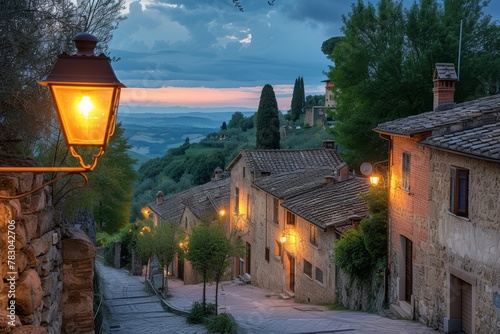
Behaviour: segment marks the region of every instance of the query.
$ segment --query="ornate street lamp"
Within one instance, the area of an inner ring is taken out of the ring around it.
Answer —
[[[86,179],[83,172],[92,171],[97,164],[97,160],[104,152],[107,144],[114,131],[116,123],[120,92],[121,88],[125,87],[117,78],[111,66],[109,57],[102,54],[97,56],[93,53],[98,40],[93,35],[86,33],[78,33],[72,40],[75,44],[77,51],[75,55],[60,54],[50,73],[38,83],[47,86],[50,90],[65,139],[69,149],[73,156],[78,159],[80,167],[46,167],[28,166],[0,167],[0,172],[54,172],[79,173]],[[77,147],[95,147],[97,152],[88,164],[77,151]],[[47,184],[55,182],[53,180]]]

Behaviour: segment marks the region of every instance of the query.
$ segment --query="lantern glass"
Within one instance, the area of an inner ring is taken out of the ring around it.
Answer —
[[[107,144],[109,134],[113,131],[115,107],[118,88],[111,86],[92,86],[60,85],[54,84],[50,86],[51,90],[63,131],[69,146],[103,146]]]
[[[375,186],[378,185],[378,184],[380,180],[379,176],[370,176],[370,183]]]

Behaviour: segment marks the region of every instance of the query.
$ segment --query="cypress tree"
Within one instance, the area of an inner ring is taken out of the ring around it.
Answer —
[[[266,84],[262,90],[258,110],[256,116],[256,149],[280,149],[280,139],[278,107],[274,91],[272,85]]]
[[[293,122],[300,118],[300,115],[303,111],[305,103],[305,95],[303,78],[299,76],[295,81],[292,98],[291,103],[290,117]]]

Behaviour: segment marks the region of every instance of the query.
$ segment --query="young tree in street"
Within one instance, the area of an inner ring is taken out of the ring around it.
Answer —
[[[186,258],[197,272],[202,276],[203,282],[203,287],[202,302],[203,310],[205,313],[206,307],[206,284],[213,276],[214,248],[219,247],[213,243],[213,239],[211,233],[213,231],[207,223],[203,222],[192,228],[187,249]]]
[[[168,289],[168,279],[166,275],[166,270],[174,260],[175,256],[179,249],[178,243],[179,243],[181,232],[177,224],[167,221],[162,221],[155,226],[153,230],[154,232],[154,252],[164,269],[162,271],[163,275],[162,284],[162,290],[166,298]]]
[[[218,298],[219,284],[230,265],[233,257],[243,257],[245,252],[245,247],[241,239],[237,239],[236,235],[236,231],[230,234],[229,239],[226,235],[226,232],[223,225],[219,222],[211,225],[210,228],[213,229],[213,236],[217,245],[216,247],[213,271],[214,269],[214,279],[216,283],[215,296],[215,311],[217,315],[218,309]]]
[[[280,149],[279,111],[274,91],[272,85],[266,84],[263,88],[261,93],[258,110],[256,114],[256,149]]]
[[[489,1],[473,0],[440,1],[434,0],[423,0],[415,3],[405,12],[400,1],[380,0],[376,6],[358,0],[348,15],[343,17],[344,24],[342,31],[345,36],[325,43],[323,47],[334,64],[327,75],[334,84],[334,92],[337,106],[332,116],[336,122],[333,133],[336,140],[342,148],[341,155],[354,169],[364,161],[383,160],[387,154],[386,142],[382,140],[372,131],[379,123],[432,110],[432,76],[435,64],[439,62],[449,62],[458,65],[458,50],[461,19],[463,24],[462,53],[460,75],[455,94],[455,101],[460,102],[490,94],[497,94],[500,77],[500,27],[484,14],[483,9]]]

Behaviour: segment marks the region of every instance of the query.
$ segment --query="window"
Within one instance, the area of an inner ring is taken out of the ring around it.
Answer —
[[[279,224],[278,218],[278,214],[279,202],[277,198],[274,198],[273,207],[273,221],[275,224]]]
[[[314,245],[315,246],[317,246],[317,232],[318,228],[315,225],[311,224],[309,226],[309,231],[310,243]]]
[[[265,247],[265,259],[268,263],[270,259],[270,251],[269,247]]]
[[[312,264],[308,261],[304,259],[304,263],[303,270],[304,274],[310,278],[312,278]]]
[[[239,189],[237,186],[235,189],[235,208],[234,210],[236,214],[239,214],[239,200],[240,198]]]
[[[287,211],[286,219],[286,223],[289,225],[295,225],[296,215],[289,211]]]
[[[323,284],[323,271],[316,267],[315,270],[315,277],[316,281],[317,281],[322,284]]]
[[[275,241],[275,248],[274,255],[277,257],[281,257],[281,248],[282,246],[280,242],[279,241]]]
[[[245,178],[246,174],[246,169],[244,166],[242,172],[242,177]]]
[[[402,171],[402,189],[409,191],[410,189],[410,162],[411,154],[408,152],[403,152]]]
[[[468,190],[469,174],[469,170],[461,168],[456,167],[452,167],[450,175],[450,211],[456,215],[464,217],[468,217]]]

